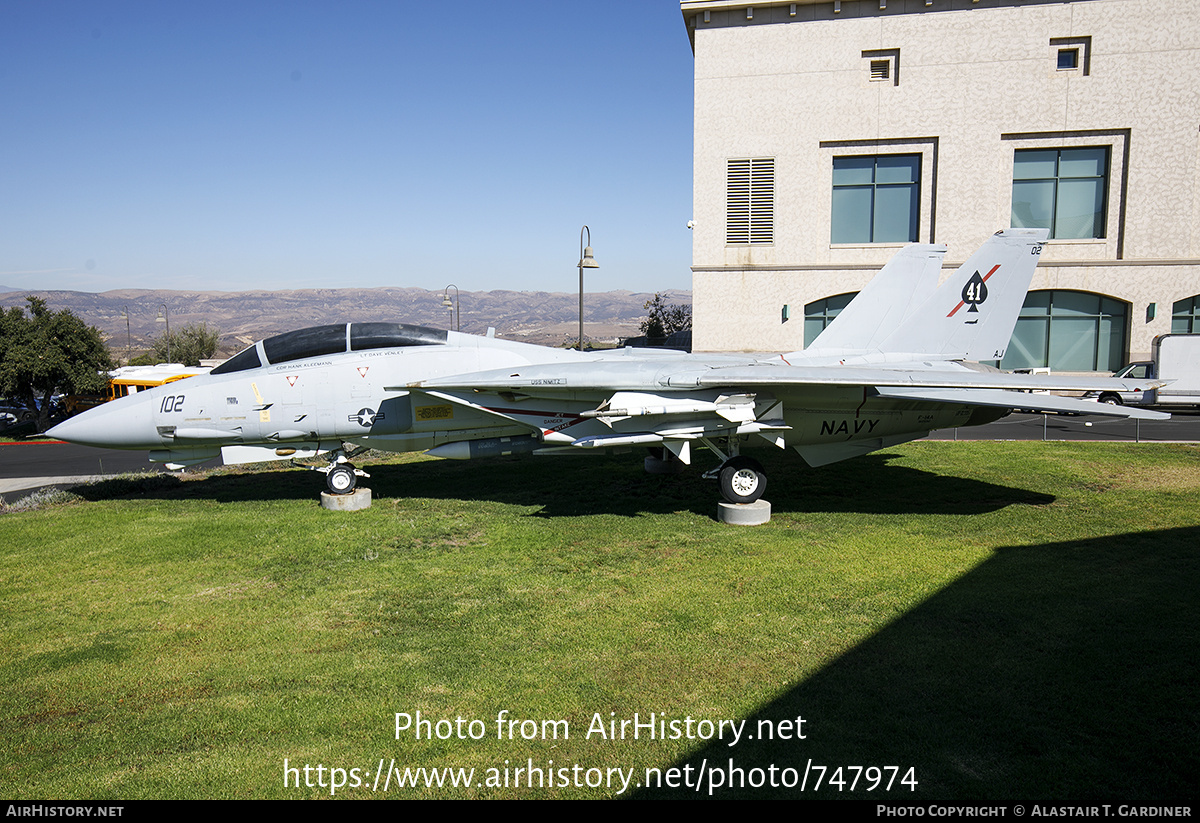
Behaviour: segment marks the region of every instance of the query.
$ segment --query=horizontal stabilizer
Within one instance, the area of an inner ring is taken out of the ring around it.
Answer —
[[[1123,392],[1142,391],[1162,385],[1160,381],[1124,378],[1018,374],[998,371],[951,370],[947,368],[911,370],[850,366],[839,367],[764,365],[748,368],[714,369],[697,376],[698,387],[720,386],[846,385],[976,389],[989,388],[1029,391],[1102,391]]]
[[[878,394],[885,398],[944,403],[961,403],[965,405],[984,406],[1046,412],[1052,412],[1156,420],[1171,419],[1169,414],[1141,408],[1102,403],[1096,401],[999,389],[911,389],[892,387],[877,387]]]

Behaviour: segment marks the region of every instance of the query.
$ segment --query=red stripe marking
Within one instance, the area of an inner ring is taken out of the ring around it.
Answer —
[[[991,277],[1000,266],[1000,264],[996,264],[987,274],[983,276],[982,280],[985,282]],[[946,317],[951,317],[960,309],[965,305],[965,301],[960,301],[952,311]]]
[[[562,412],[552,412],[524,409],[512,409],[501,407],[482,407],[490,411],[510,416],[555,417],[568,421],[550,429],[542,429],[543,435],[559,431],[582,422],[587,419],[576,413]]]

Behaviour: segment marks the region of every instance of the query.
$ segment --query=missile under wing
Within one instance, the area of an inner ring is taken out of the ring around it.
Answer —
[[[360,449],[423,452],[462,460],[517,453],[549,454],[645,446],[653,451],[649,466],[678,468],[706,450],[718,458],[706,476],[717,478],[727,501],[750,502],[761,496],[767,479],[760,463],[742,452],[758,446],[795,450],[809,465],[819,466],[925,436],[934,429],[989,423],[1014,408],[1163,419],[1160,413],[1035,392],[1130,391],[1155,387],[1153,381],[1009,374],[973,361],[1002,359],[1045,239],[1045,230],[1012,229],[999,232],[936,289],[944,246],[915,246],[904,249],[807,350],[777,355],[688,355],[641,349],[583,353],[393,323],[347,323],[300,330],[262,340],[206,375],[136,394],[84,413],[51,429],[52,436],[89,445],[151,450],[151,458],[177,467],[222,456],[229,463],[324,455],[327,484],[334,493],[350,492],[364,473],[349,462]]]

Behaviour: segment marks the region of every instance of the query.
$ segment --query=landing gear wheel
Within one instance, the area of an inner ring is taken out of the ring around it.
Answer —
[[[740,504],[752,503],[761,498],[765,491],[766,483],[765,471],[759,462],[751,458],[739,455],[731,458],[723,464],[719,471],[719,481],[721,492],[725,499],[731,503]]]
[[[326,477],[328,488],[332,494],[348,494],[354,491],[357,481],[354,469],[348,465],[338,465],[329,471]]]

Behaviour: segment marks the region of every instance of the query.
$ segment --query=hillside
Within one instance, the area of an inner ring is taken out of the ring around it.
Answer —
[[[295,328],[332,323],[364,321],[388,321],[448,328],[451,311],[442,306],[443,293],[414,288],[344,288],[274,291],[218,292],[161,290],[116,290],[99,293],[68,291],[18,291],[0,294],[0,307],[22,306],[27,293],[41,297],[54,309],[66,308],[104,332],[114,353],[123,356],[126,343],[126,320],[123,313],[128,309],[130,347],[135,354],[165,328],[155,317],[165,304],[173,329],[189,323],[205,322],[220,329],[222,351],[229,355],[255,340]],[[461,293],[461,331],[480,334],[494,326],[498,337],[555,346],[576,339],[578,326],[578,294],[496,290]],[[588,341],[609,342],[639,333],[638,326],[645,315],[644,304],[653,294],[614,291],[585,295],[585,335]],[[672,302],[691,303],[690,291],[671,292]]]

